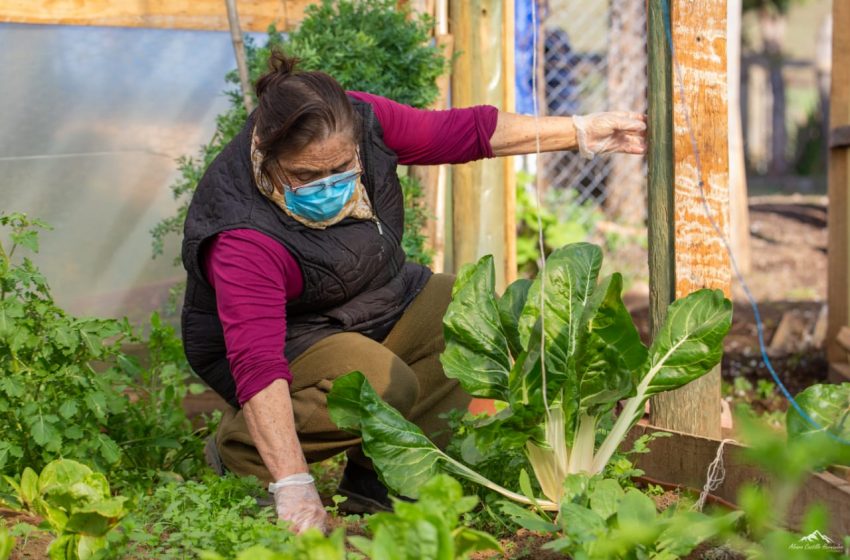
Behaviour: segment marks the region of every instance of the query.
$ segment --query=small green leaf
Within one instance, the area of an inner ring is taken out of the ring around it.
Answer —
[[[590,505],[592,510],[599,514],[602,518],[606,520],[617,512],[619,505],[625,494],[619,483],[613,479],[604,479],[597,482],[590,496]]]
[[[565,502],[561,504],[559,522],[564,533],[577,542],[581,543],[595,540],[607,530],[604,519],[595,512],[587,508],[571,502]]]
[[[621,501],[617,513],[617,518],[620,524],[649,525],[655,521],[657,514],[656,507],[653,501],[640,491],[632,488],[627,491]]]
[[[76,402],[72,400],[67,400],[59,407],[59,413],[63,418],[68,419],[72,418],[78,411],[78,407]]]

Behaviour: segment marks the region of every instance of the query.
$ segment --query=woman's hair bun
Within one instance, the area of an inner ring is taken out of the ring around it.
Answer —
[[[265,90],[274,82],[285,79],[294,74],[300,61],[297,57],[292,57],[288,56],[278,48],[274,48],[271,53],[269,60],[269,66],[270,72],[261,77],[256,84],[256,94],[258,98],[262,95]]]

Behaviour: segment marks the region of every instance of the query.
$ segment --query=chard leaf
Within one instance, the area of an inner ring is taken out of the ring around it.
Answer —
[[[646,369],[649,379],[644,378],[641,383],[647,381],[646,396],[678,388],[702,376],[720,362],[723,348],[722,343],[731,326],[732,314],[732,304],[720,290],[702,289],[672,303],[668,310],[668,315],[649,350],[649,357]]]
[[[576,364],[579,382],[580,408],[588,414],[596,415],[611,409],[617,401],[628,396],[634,390],[636,373],[646,361],[647,350],[641,341],[636,327],[621,298],[623,280],[619,272],[601,281],[584,311],[582,322],[586,326],[577,351]]]
[[[340,402],[351,409],[353,401],[334,397],[338,383],[343,394],[347,394],[352,386],[360,386],[359,405],[359,425],[362,437],[363,452],[370,458],[384,483],[401,495],[416,498],[427,481],[442,470],[465,478],[499,493],[515,501],[527,504],[532,502],[526,497],[501,487],[447,455],[428,439],[419,427],[407,420],[395,409],[382,400],[370,385],[361,372],[352,372],[338,379],[328,396],[329,408],[333,409]],[[558,505],[546,500],[536,500],[543,510],[556,510]],[[349,420],[358,413],[347,411],[340,415]]]
[[[799,440],[826,436],[825,430],[845,440],[850,442],[850,382],[834,385],[814,385],[806,389],[797,395],[795,399],[802,409],[816,422],[823,428],[819,430],[813,426],[800,415],[793,407],[789,407],[786,417],[787,430],[789,440]]]
[[[519,279],[508,286],[505,292],[498,302],[499,313],[502,327],[508,342],[512,356],[516,359],[523,351],[519,330],[519,322],[522,311],[526,303],[529,291],[533,281],[527,279]]]
[[[366,381],[365,376],[359,371],[350,373],[337,379],[327,397],[327,402],[330,418],[340,429],[357,434],[361,433],[361,423],[362,409],[360,396]]]
[[[497,297],[494,290],[495,276],[493,256],[487,255],[471,268],[464,269],[455,282],[452,300],[443,319],[446,348],[440,358],[447,377],[457,379],[468,393],[477,397],[508,400],[508,375],[512,365],[508,340],[502,328],[502,322]]]
[[[581,321],[585,308],[594,291],[602,261],[601,248],[587,243],[576,243],[555,250],[546,261],[545,273],[541,273],[531,286],[519,323],[520,340],[523,346],[528,349],[529,355],[522,370],[512,372],[511,385],[512,402],[522,402],[534,405],[545,404],[542,398],[542,386],[544,371],[546,378],[546,393],[549,401],[555,400],[556,396],[565,384],[569,387],[568,392],[574,392],[577,381],[575,367],[575,355],[582,326]],[[541,338],[545,329],[543,344],[545,355],[543,368],[540,363]],[[544,305],[541,311],[541,289],[544,289]]]

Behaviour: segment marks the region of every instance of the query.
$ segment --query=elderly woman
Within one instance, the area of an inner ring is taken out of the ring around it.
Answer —
[[[335,379],[354,370],[361,370],[381,397],[441,442],[447,437],[441,414],[453,408],[466,408],[470,399],[455,381],[445,377],[438,358],[444,347],[441,321],[450,299],[453,277],[407,261],[401,246],[404,206],[396,166],[459,163],[484,158],[529,153],[547,151],[579,149],[585,157],[604,152],[644,153],[646,120],[639,114],[603,113],[580,117],[533,117],[504,113],[489,105],[446,111],[417,110],[368,93],[345,92],[333,78],[321,72],[297,72],[296,61],[276,52],[269,71],[256,85],[259,105],[242,130],[208,168],[188,209],[182,255],[188,278],[182,323],[185,351],[192,368],[233,407],[224,416],[207,458],[240,475],[253,475],[270,484],[279,517],[292,522],[295,530],[324,526],[327,517],[306,464],[348,450],[348,460],[339,492],[348,497],[349,508],[370,511],[387,507],[387,490],[378,480],[355,437],[338,429],[328,415],[326,397]]]

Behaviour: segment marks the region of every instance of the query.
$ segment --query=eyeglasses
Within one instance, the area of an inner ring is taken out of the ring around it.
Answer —
[[[303,185],[294,187],[289,184],[283,183],[281,187],[297,196],[308,196],[317,194],[326,189],[344,185],[357,178],[362,174],[362,164],[360,163],[359,150],[356,156],[357,162],[356,167],[350,170],[334,174],[327,177],[312,181]]]
[[[308,196],[316,194],[326,189],[346,184],[360,176],[362,172],[359,168],[336,174],[295,187],[283,183],[282,187],[297,196]]]

